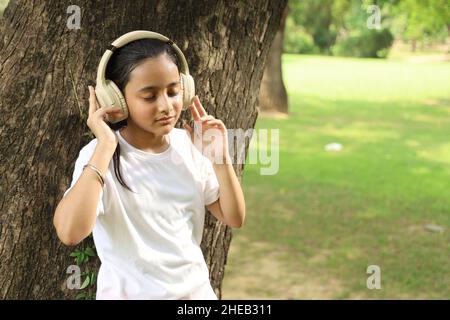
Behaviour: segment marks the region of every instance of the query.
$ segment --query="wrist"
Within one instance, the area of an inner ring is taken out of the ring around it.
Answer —
[[[117,146],[117,142],[115,141],[109,141],[99,140],[96,146],[104,151],[110,151],[114,152]]]
[[[223,167],[224,166],[231,166],[232,164],[231,158],[229,157],[225,157],[221,158],[216,158],[211,160],[213,166]]]
[[[85,168],[88,168],[94,172],[97,176],[101,184],[102,188],[104,187],[105,182],[103,174],[100,171],[95,165],[89,163],[83,166],[83,170],[84,172]]]

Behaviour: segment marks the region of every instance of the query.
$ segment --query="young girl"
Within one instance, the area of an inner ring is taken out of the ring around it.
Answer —
[[[106,117],[123,116],[119,108],[99,108],[94,88],[90,87],[88,126],[96,138],[82,148],[76,161],[71,185],[58,205],[54,217],[54,224],[59,238],[65,245],[76,245],[92,232],[98,255],[102,263],[98,274],[97,287],[97,299],[217,299],[209,281],[209,272],[200,248],[204,224],[205,206],[219,220],[231,227],[241,227],[245,216],[245,205],[243,193],[232,166],[228,151],[227,130],[223,122],[206,113],[197,96],[188,108],[200,130],[196,133],[188,124],[183,125],[186,130],[175,128],[182,109],[182,96],[177,56],[170,44],[156,39],[142,39],[133,41],[115,51],[107,66],[106,77],[114,82],[124,95],[128,108],[128,118],[113,125],[105,121]],[[223,150],[223,157],[217,163],[202,153],[208,143]],[[217,133],[213,139],[205,137],[210,129]]]

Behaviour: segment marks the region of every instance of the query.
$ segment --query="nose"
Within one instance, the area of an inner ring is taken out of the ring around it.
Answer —
[[[162,98],[158,99],[158,110],[160,113],[164,113],[168,115],[172,114],[173,108],[167,94],[164,94],[160,96]]]

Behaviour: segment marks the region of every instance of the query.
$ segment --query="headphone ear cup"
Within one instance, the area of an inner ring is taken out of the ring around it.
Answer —
[[[124,97],[122,93],[115,83],[113,81],[107,80],[106,81],[106,88],[108,91],[108,96],[111,97],[112,103],[115,106],[120,106],[121,109],[123,114],[119,117],[114,117],[116,118],[110,120],[108,116],[108,121],[112,123],[116,123],[123,120],[128,118],[128,108]]]
[[[187,75],[182,73],[180,73],[183,90],[183,110],[187,110],[188,106],[192,104],[192,101],[195,95],[195,87],[194,80],[191,75]]]

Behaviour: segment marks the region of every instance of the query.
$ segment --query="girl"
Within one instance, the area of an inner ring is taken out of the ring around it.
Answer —
[[[98,255],[102,263],[98,274],[97,287],[97,299],[218,299],[210,285],[208,269],[200,248],[204,224],[205,206],[218,219],[230,227],[241,227],[245,216],[245,203],[243,193],[232,166],[228,151],[227,130],[223,122],[206,113],[197,96],[189,107],[195,122],[201,131],[195,132],[187,123],[183,126],[186,130],[175,128],[182,109],[182,96],[177,56],[170,44],[156,39],[141,39],[132,42],[116,50],[107,66],[106,77],[114,82],[124,95],[129,111],[128,118],[114,124],[106,123],[105,118],[123,115],[119,108],[99,108],[94,88],[90,87],[88,126],[96,138],[82,148],[76,161],[71,184],[55,210],[54,223],[59,239],[66,245],[76,245],[92,232]],[[203,153],[209,143],[213,150],[222,150],[222,156],[217,163]],[[213,132],[214,138],[205,139],[209,132]]]

